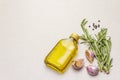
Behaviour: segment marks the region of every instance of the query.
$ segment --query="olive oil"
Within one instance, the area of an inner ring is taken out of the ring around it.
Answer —
[[[71,34],[69,38],[65,39],[61,39],[56,45],[49,53],[46,57],[44,61],[46,65],[60,73],[66,72],[65,71],[70,64],[72,60],[75,56],[77,54],[78,48],[77,44],[79,37],[77,34],[73,33],[74,34]]]

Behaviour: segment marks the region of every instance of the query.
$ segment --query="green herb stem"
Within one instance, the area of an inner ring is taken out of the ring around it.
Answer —
[[[110,58],[111,45],[112,43],[111,44],[111,39],[109,36],[108,40],[106,36],[107,32],[107,28],[102,28],[100,32],[97,33],[99,34],[95,34],[95,37],[91,36],[88,31],[85,27],[85,25],[86,25],[88,21],[85,20],[87,19],[83,19],[83,21],[81,23],[81,27],[83,31],[84,34],[81,36],[80,35],[80,39],[84,42],[81,42],[81,44],[88,44],[88,48],[94,52],[95,57],[97,60],[99,69],[101,70],[99,71],[103,71],[108,74],[110,70],[110,69],[112,66],[112,60],[114,60]]]

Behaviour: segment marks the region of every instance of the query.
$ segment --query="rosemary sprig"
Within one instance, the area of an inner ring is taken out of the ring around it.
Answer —
[[[110,70],[110,69],[112,66],[112,60],[114,60],[110,58],[111,44],[111,39],[109,36],[108,40],[106,35],[107,33],[107,28],[102,28],[100,32],[97,33],[99,34],[95,34],[95,37],[91,36],[88,31],[85,27],[85,25],[86,25],[88,21],[85,20],[87,19],[83,19],[83,21],[81,23],[81,27],[83,31],[84,34],[81,36],[80,37],[81,41],[82,40],[84,41],[80,43],[83,44],[88,44],[88,48],[94,52],[95,57],[97,60],[98,66],[100,71],[103,71],[108,74]]]

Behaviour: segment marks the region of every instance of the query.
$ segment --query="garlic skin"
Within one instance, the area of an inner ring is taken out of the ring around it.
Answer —
[[[72,67],[76,70],[80,70],[84,65],[84,60],[82,59],[76,59],[78,60],[74,60],[72,64]]]
[[[87,59],[91,64],[94,60],[94,53],[87,50],[86,49],[85,54]]]
[[[99,71],[98,67],[91,65],[87,66],[86,68],[89,75],[94,76],[98,75]]]

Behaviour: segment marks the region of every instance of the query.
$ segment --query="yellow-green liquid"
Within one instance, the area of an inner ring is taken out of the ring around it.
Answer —
[[[73,58],[74,58],[76,54],[78,49],[77,44],[77,43],[73,38],[69,38],[67,39],[63,39],[59,41],[56,45],[50,52],[46,57],[45,60],[45,64],[55,70],[60,73],[63,73],[67,68],[71,62]]]

